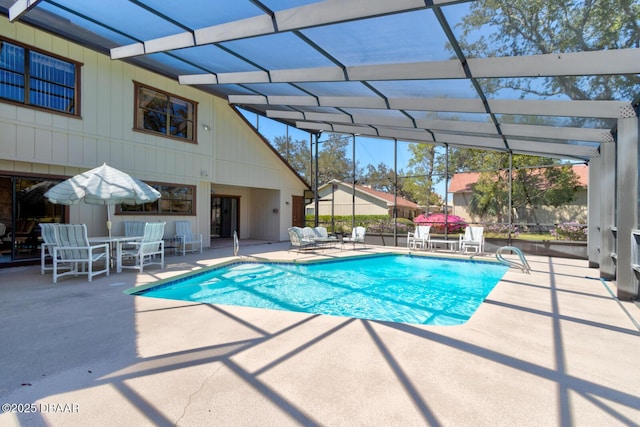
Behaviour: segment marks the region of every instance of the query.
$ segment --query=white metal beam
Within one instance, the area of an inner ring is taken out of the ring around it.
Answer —
[[[195,30],[195,45],[209,44],[270,34],[277,32],[299,30],[312,27],[368,18],[389,14],[399,13],[432,7],[423,0],[395,0],[391,2],[387,0],[329,0],[275,12],[273,18],[266,14]],[[131,52],[137,52],[143,48],[143,53],[147,53],[144,49],[147,45],[152,46],[158,46],[160,38],[141,43],[113,48],[111,52],[112,59],[119,59],[131,56]],[[193,46],[185,35],[176,35],[173,44],[163,51]],[[451,3],[460,3],[465,1],[459,0],[434,0],[433,5],[445,5]],[[187,32],[191,38],[191,32]]]
[[[295,125],[297,129],[307,130],[313,132],[317,132],[326,131],[331,132],[334,130],[330,124],[315,122],[311,122],[299,121]]]
[[[574,140],[578,141],[595,142],[599,143],[604,140],[607,134],[611,137],[610,131],[601,129],[587,128],[563,127],[536,125],[512,124],[500,124],[504,135],[508,136],[527,137]]]
[[[487,112],[481,99],[477,98],[417,98],[388,98],[389,108],[402,110],[456,112],[485,113]]]
[[[473,135],[468,135],[438,132],[434,132],[435,140],[440,143],[447,144],[451,144],[469,146],[477,148],[491,148],[501,150],[505,150],[505,146],[503,140],[499,137],[481,137]]]
[[[9,20],[12,22],[19,19],[23,15],[29,10],[36,6],[41,0],[17,0],[9,7]]]
[[[166,51],[184,47],[194,46],[195,43],[193,34],[189,33],[181,33],[165,37],[164,37],[150,41],[144,43],[144,50],[146,54]]]
[[[390,138],[413,142],[425,143],[446,144],[451,146],[477,148],[502,151],[506,150],[502,139],[498,137],[480,137],[473,135],[466,135],[436,132],[430,133],[421,129],[402,129],[382,127],[378,128],[359,126],[336,126],[326,123],[298,121],[296,127],[314,132],[333,132],[380,138]],[[597,147],[558,143],[544,142],[521,139],[509,140],[511,150],[522,154],[541,155],[549,157],[565,158],[571,157],[585,160],[598,155]]]
[[[507,77],[534,77],[557,76],[598,75],[623,74],[634,74],[638,72],[638,64],[640,60],[640,49],[634,48],[614,49],[595,51],[589,51],[521,56],[482,58],[473,58],[468,60],[469,67],[473,76],[478,78]]]
[[[306,119],[302,112],[294,111],[270,110],[266,110],[267,117],[277,119],[281,119],[301,121]]]
[[[303,106],[317,106],[341,108],[357,108],[386,109],[410,111],[417,111],[485,113],[484,105],[480,99],[468,98],[389,98],[387,105],[384,99],[377,97],[356,97],[338,96],[328,97],[296,96],[280,97],[268,97],[252,95],[232,95],[228,98],[230,103],[244,105],[259,104]],[[491,111],[496,114],[531,115],[569,117],[585,117],[602,119],[615,118],[619,117],[621,109],[631,105],[629,101],[547,100],[494,100],[487,101]]]
[[[582,145],[555,143],[549,142],[533,141],[522,139],[509,139],[509,146],[513,151],[524,152],[543,156],[554,155],[567,157],[568,156],[584,158],[594,157],[598,155],[598,148],[596,147]]]
[[[483,58],[468,59],[472,77],[479,78],[542,77],[565,76],[630,74],[637,73],[640,60],[640,49],[631,48],[557,54],[545,54],[525,56]],[[347,67],[347,79],[339,69],[333,69],[332,73],[322,76],[323,69],[314,68],[307,72],[303,69],[295,69],[274,71],[285,82],[297,83],[323,81],[327,82],[372,80],[379,81],[437,79],[461,79],[467,77],[461,63],[455,60],[393,64],[365,65]],[[240,75],[244,73],[232,73],[244,83],[264,83],[262,80],[251,81]],[[219,78],[227,73],[218,73]],[[230,78],[229,83],[237,83]]]
[[[491,99],[487,101],[492,112],[497,114],[530,115],[571,117],[614,118],[618,118],[620,114],[621,109],[631,105],[629,101],[583,100],[519,100],[497,99]]]

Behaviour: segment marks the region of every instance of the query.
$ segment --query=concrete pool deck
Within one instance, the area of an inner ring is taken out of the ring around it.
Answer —
[[[0,359],[0,403],[15,404],[14,409],[32,410],[36,413],[0,413],[0,426],[73,426],[104,425],[116,426],[307,425],[348,426],[432,425],[439,426],[556,425],[597,426],[640,425],[640,308],[632,302],[621,302],[612,297],[613,284],[600,282],[597,269],[589,269],[585,261],[527,255],[533,271],[529,276],[511,268],[468,322],[458,326],[422,326],[249,308],[199,304],[124,295],[123,290],[234,258],[230,247],[206,250],[203,254],[167,257],[168,266],[161,271],[154,265],[141,275],[131,271],[94,278],[92,283],[82,277],[61,279],[56,285],[35,266],[0,269],[0,320],[2,328]],[[325,250],[314,253],[287,252],[288,243],[246,245],[241,242],[240,256],[262,259],[310,259],[389,251],[390,247],[371,247],[361,250]]]

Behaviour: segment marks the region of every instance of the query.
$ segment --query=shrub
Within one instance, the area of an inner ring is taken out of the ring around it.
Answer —
[[[560,224],[554,229],[551,232],[551,236],[559,240],[582,241],[587,241],[587,225],[575,222],[566,223]]]
[[[375,233],[379,233],[388,234],[393,233],[393,222],[391,219],[387,221],[377,221],[374,223],[370,223],[368,228],[368,232]],[[398,234],[406,234],[409,230],[408,224],[398,221],[396,224],[396,230]]]
[[[444,233],[445,227],[445,214],[441,213],[433,213],[421,219],[416,218],[420,224],[431,225],[430,233]],[[462,232],[467,225],[463,218],[455,215],[446,215],[447,231],[449,233],[453,233]]]
[[[487,237],[505,238],[509,236],[509,232],[510,228],[511,228],[511,236],[515,238],[519,236],[520,230],[517,225],[513,225],[510,227],[508,224],[492,224],[486,226],[485,231]]]

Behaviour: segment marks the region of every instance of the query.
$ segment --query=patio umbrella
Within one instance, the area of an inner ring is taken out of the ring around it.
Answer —
[[[109,166],[105,163],[101,166],[77,175],[62,182],[49,189],[44,195],[53,204],[73,205],[78,204],[82,201],[89,204],[107,205],[107,229],[111,238],[111,224],[110,213],[108,205],[124,204],[135,205],[153,202],[162,196],[158,191],[136,178]]]

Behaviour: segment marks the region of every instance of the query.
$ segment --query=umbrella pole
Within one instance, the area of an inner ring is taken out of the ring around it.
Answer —
[[[108,235],[111,240],[112,233],[111,232],[112,227],[110,211],[110,207],[107,203],[106,207],[107,209],[107,223],[106,223],[108,231]]]

